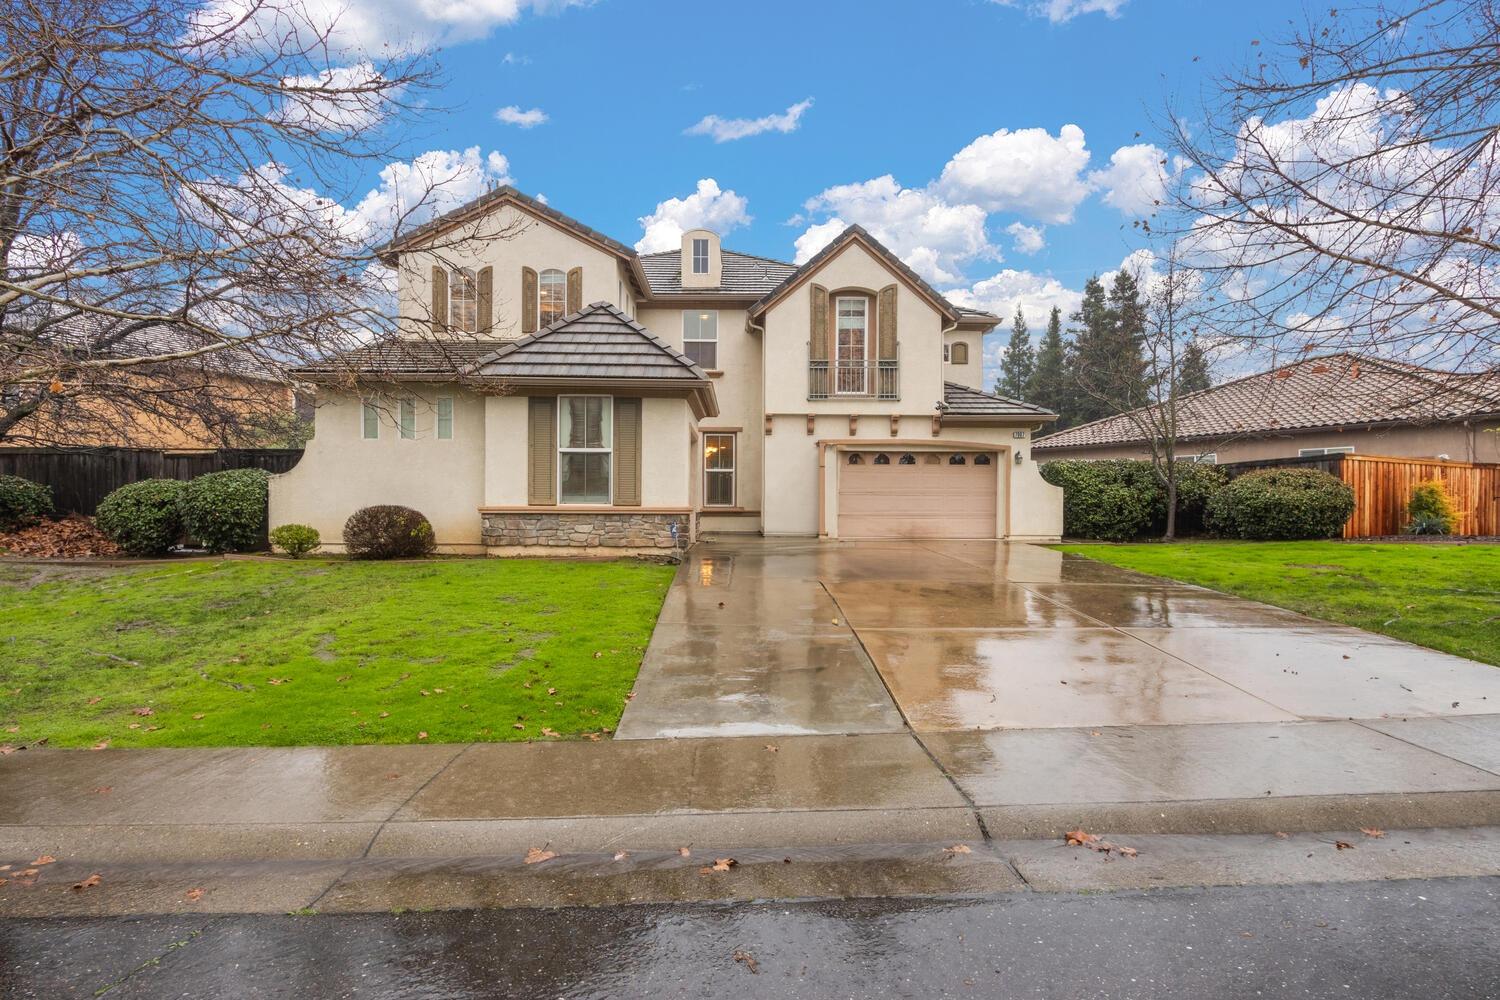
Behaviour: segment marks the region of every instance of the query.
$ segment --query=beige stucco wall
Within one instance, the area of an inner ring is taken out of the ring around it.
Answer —
[[[953,344],[961,342],[968,345],[969,363],[961,365],[945,362],[943,366],[943,376],[946,381],[987,392],[983,377],[983,332],[968,330],[951,330],[943,336],[950,349]]]
[[[1500,420],[1469,425],[1457,424],[1436,426],[1375,428],[1367,430],[1328,431],[1260,438],[1247,438],[1216,442],[1179,442],[1178,451],[1183,455],[1205,452],[1216,452],[1218,464],[1298,456],[1298,449],[1353,446],[1357,454],[1420,458],[1431,458],[1446,454],[1451,461],[1500,462]],[[1150,453],[1137,445],[1113,447],[1039,450],[1038,460],[1122,458],[1148,458]]]
[[[300,461],[291,471],[271,478],[269,524],[303,523],[317,528],[327,549],[340,552],[343,525],[349,516],[362,507],[380,504],[400,504],[419,510],[432,522],[439,546],[452,552],[480,544],[480,525],[476,511],[483,497],[485,429],[483,400],[471,393],[434,386],[393,387],[385,397],[378,439],[362,438],[362,406],[357,397],[327,392],[320,393],[315,433]],[[433,401],[442,394],[454,398],[454,436],[450,441],[435,438]],[[396,424],[396,399],[408,395],[417,402],[416,437],[402,439]]]

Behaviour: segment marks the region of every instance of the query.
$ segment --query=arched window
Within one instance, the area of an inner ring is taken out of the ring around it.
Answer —
[[[980,454],[975,456],[974,464],[987,466],[991,464],[991,457],[987,454]]]
[[[858,465],[863,464],[863,459],[861,453],[853,452],[848,455],[847,464],[852,465]]]
[[[559,269],[547,269],[540,272],[538,281],[539,293],[539,327],[544,328],[562,318],[566,312],[566,273]]]
[[[468,333],[477,332],[477,272],[471,268],[454,268],[449,271],[449,326],[454,331]]]
[[[899,461],[899,465],[915,465],[916,461],[914,455],[908,453],[901,455]]]
[[[966,465],[966,458],[961,454],[956,453],[951,455],[948,461],[948,465]]]
[[[881,453],[883,454],[877,454],[874,460],[875,465],[890,465],[890,459],[888,455]]]
[[[967,343],[963,342],[956,342],[951,345],[950,356],[951,363],[957,365],[966,365],[969,361],[969,347]]]

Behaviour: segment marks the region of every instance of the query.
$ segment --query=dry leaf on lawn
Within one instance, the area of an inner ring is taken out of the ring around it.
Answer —
[[[557,689],[553,687],[549,687],[547,690],[547,694],[550,696],[557,694]]]
[[[90,748],[93,750],[104,750],[108,748],[110,744],[110,740],[106,739],[97,743]]]
[[[541,732],[543,736],[555,738],[562,736],[561,734],[554,730],[548,727],[542,727]]]
[[[7,755],[14,753],[17,748],[8,744],[0,745],[0,756]]]
[[[72,885],[71,887],[73,891],[80,892],[98,885],[102,882],[102,876],[98,873],[93,873],[86,878]]]
[[[133,709],[133,715],[144,717],[154,715],[154,710],[146,706]]]
[[[192,719],[196,720],[200,720],[205,717],[205,713],[196,713],[192,715]]]
[[[525,864],[535,864],[545,862],[556,857],[556,853],[541,848],[533,847],[528,850],[524,860]]]
[[[418,736],[418,740],[424,740],[428,738],[428,733],[425,731],[419,731]]]
[[[524,723],[518,722],[513,724],[513,728],[519,730],[524,730],[525,726]]]

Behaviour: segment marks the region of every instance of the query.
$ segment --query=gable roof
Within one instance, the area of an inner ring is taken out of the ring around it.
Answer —
[[[986,392],[951,382],[944,382],[945,417],[988,416],[1023,416],[1049,422],[1058,419],[1058,414],[1039,406],[1016,399]]]
[[[669,344],[655,336],[610,303],[595,302],[533,334],[509,342],[471,365],[468,374],[505,379],[567,380],[588,379],[611,380],[650,380],[709,386],[709,380],[703,370]]]
[[[960,310],[951,303],[861,226],[856,224],[848,227],[831,242],[769,292],[750,306],[748,312],[751,316],[762,314],[850,244],[858,243],[883,262],[949,319],[956,322],[961,318]]]
[[[1455,373],[1341,352],[1300,361],[1184,396],[1178,406],[1179,439],[1212,439],[1371,424],[1448,422],[1482,414],[1500,414],[1500,373]],[[1120,414],[1037,438],[1033,447],[1040,449],[1126,444],[1144,440],[1129,414]]]
[[[681,250],[675,250],[641,256],[640,261],[653,295],[684,295],[709,297],[730,296],[745,298],[762,296],[771,291],[797,270],[796,265],[767,258],[721,249],[721,281],[719,287],[706,289],[683,289],[681,281]]]

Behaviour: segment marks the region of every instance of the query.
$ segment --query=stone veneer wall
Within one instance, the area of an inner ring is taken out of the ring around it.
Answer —
[[[692,539],[692,514],[601,512],[510,511],[483,513],[482,518],[483,543],[491,547],[526,546],[580,548],[671,549],[676,545],[686,546]],[[677,524],[678,540],[674,542],[671,532],[672,524]]]

